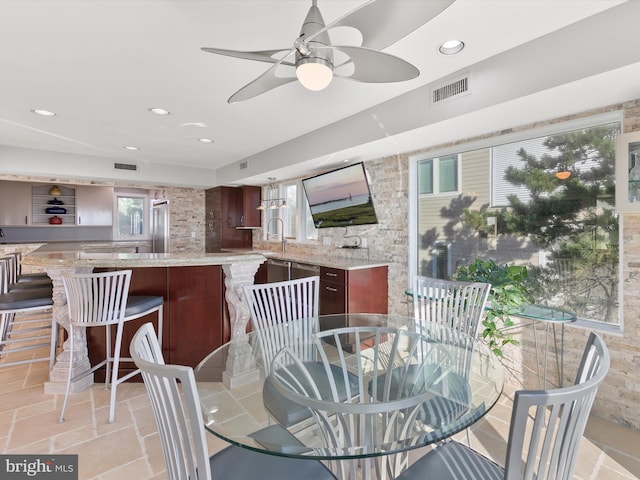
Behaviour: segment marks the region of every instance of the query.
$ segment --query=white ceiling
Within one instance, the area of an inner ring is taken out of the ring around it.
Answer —
[[[336,165],[342,161],[376,158],[640,97],[640,50],[635,19],[640,18],[640,0],[458,0],[444,13],[386,50],[414,64],[422,71],[418,79],[394,84],[364,84],[337,79],[323,92],[309,92],[295,82],[240,103],[228,104],[227,97],[269,68],[267,64],[203,53],[201,47],[253,50],[290,48],[311,2],[307,0],[1,0],[0,11],[0,174],[58,175],[204,187],[227,183],[267,183],[267,177],[289,178]],[[460,72],[470,74],[471,94],[436,106],[428,105],[429,87]],[[362,4],[364,0],[317,0],[327,23]],[[455,37],[464,41],[467,47],[456,57],[438,55],[438,44]],[[138,163],[138,173],[114,171],[113,162]],[[171,116],[155,116],[147,111],[153,106],[171,110]],[[41,117],[30,112],[37,107],[58,113],[55,117]],[[122,149],[125,144],[141,147],[136,153]],[[196,141],[200,137],[213,138],[212,145]]]

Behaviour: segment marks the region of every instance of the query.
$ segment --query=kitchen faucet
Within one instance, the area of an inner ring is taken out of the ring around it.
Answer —
[[[281,227],[281,237],[282,253],[283,257],[285,255],[285,251],[286,241],[284,234],[284,224],[283,220],[279,217],[274,217],[270,218],[267,224],[267,234],[268,236],[269,227],[271,223],[273,220],[280,221]],[[277,233],[276,236],[277,238]]]

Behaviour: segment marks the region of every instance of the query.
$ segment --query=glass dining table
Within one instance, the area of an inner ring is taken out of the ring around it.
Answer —
[[[533,333],[539,389],[547,389],[548,357],[550,342],[550,328],[552,336],[555,355],[556,370],[558,377],[558,386],[560,389],[563,385],[564,371],[564,328],[565,324],[576,322],[577,318],[577,313],[559,307],[537,304],[526,304],[514,312],[513,316],[526,320],[530,320]],[[545,354],[541,364],[540,353],[541,349],[538,342],[536,324],[542,324],[544,332],[544,346],[542,350]],[[556,334],[556,325],[560,326],[561,338],[559,347]]]
[[[309,389],[299,388],[309,377],[294,378],[292,382],[283,379],[293,361],[283,361],[283,351],[275,357],[281,361],[272,364],[273,372],[263,372],[262,350],[255,332],[248,333],[216,349],[196,367],[195,373],[206,430],[229,443],[266,454],[326,461],[339,478],[360,478],[392,478],[407,467],[407,451],[443,440],[467,428],[484,416],[498,400],[503,388],[503,366],[482,341],[438,325],[418,325],[412,317],[358,313],[320,316],[300,321],[313,325],[311,336],[300,341],[317,347],[318,362],[325,365],[319,371],[344,368],[344,378],[352,379],[353,390],[346,400],[335,395],[336,386]],[[271,418],[263,400],[264,375],[273,375],[276,388],[287,399],[310,408],[309,419],[292,426],[280,425]],[[329,431],[331,424],[341,424],[342,432]],[[349,428],[368,432],[352,435]],[[299,363],[303,371],[309,363]],[[365,415],[369,426],[363,428]],[[283,325],[284,330],[294,325]],[[448,405],[444,415],[443,405]]]

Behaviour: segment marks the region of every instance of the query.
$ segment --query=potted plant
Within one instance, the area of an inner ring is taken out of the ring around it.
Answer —
[[[514,325],[510,315],[515,314],[529,301],[526,288],[526,280],[528,276],[528,272],[525,266],[498,264],[493,260],[482,260],[477,258],[469,265],[460,267],[456,275],[456,279],[461,281],[484,282],[492,285],[489,296],[487,314],[483,322],[484,328],[482,334],[483,338],[487,341],[490,348],[498,357],[503,355],[502,348],[507,344],[516,344],[520,343],[510,334],[504,330]]]

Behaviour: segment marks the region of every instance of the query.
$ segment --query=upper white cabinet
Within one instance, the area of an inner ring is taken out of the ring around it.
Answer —
[[[113,226],[114,187],[98,186],[76,185],[76,201],[77,225],[82,226]]]
[[[24,226],[30,224],[31,206],[31,184],[26,182],[0,181],[0,227],[5,226]]]
[[[616,155],[616,207],[619,212],[640,212],[640,132],[632,132],[634,133],[621,134],[617,136]]]

